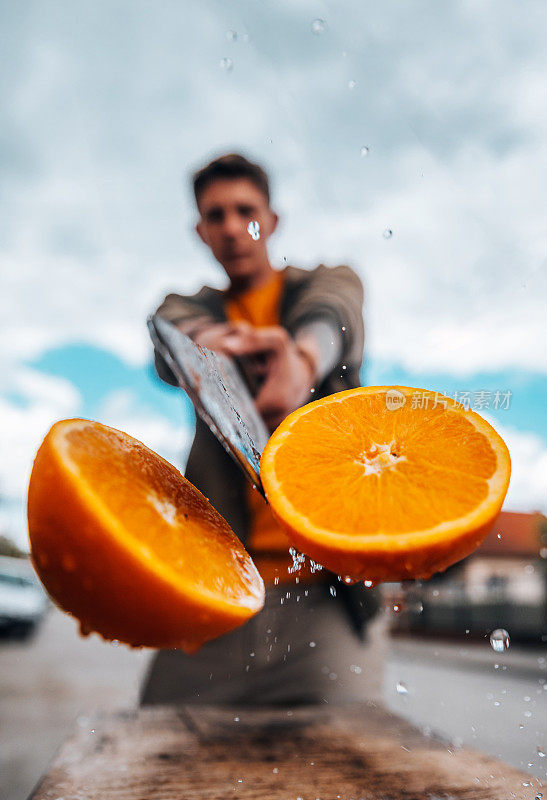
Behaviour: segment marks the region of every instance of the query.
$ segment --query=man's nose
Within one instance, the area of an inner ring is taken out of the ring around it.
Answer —
[[[233,214],[228,214],[225,216],[223,228],[224,235],[228,237],[233,238],[240,236],[245,230],[245,220],[235,213]]]

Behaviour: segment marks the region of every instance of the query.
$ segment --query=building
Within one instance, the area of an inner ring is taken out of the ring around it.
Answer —
[[[547,519],[541,512],[528,513],[502,511],[483,543],[472,555],[427,582],[410,585],[403,594],[400,604],[401,612],[394,617],[393,632],[421,632],[425,634],[484,636],[498,627],[508,631],[512,639],[539,643],[547,641]]]

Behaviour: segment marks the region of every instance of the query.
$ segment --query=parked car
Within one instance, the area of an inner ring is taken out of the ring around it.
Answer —
[[[0,557],[0,632],[21,638],[25,638],[31,634],[42,618],[48,606],[47,596],[27,558]]]

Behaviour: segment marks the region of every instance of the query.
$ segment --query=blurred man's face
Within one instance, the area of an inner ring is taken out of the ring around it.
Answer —
[[[277,217],[269,207],[266,197],[251,181],[245,178],[219,179],[204,189],[200,197],[198,207],[200,218],[196,229],[203,242],[210,247],[214,256],[223,267],[231,281],[253,276],[269,268],[266,244],[269,237],[276,227]],[[249,222],[257,221],[259,225],[260,238],[254,240],[248,230]]]

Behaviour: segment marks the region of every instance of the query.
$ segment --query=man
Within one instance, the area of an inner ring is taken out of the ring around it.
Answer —
[[[193,186],[199,215],[196,232],[226,272],[228,287],[223,291],[204,286],[195,296],[168,295],[157,312],[199,344],[236,359],[251,389],[258,410],[271,432],[291,411],[311,400],[358,385],[363,350],[362,285],[355,272],[344,266],[307,271],[293,267],[275,271],[268,257],[267,244],[279,221],[271,207],[268,178],[261,167],[236,154],[220,157],[195,174]],[[250,485],[204,423],[199,418],[185,473],[226,519],[252,555],[268,589],[265,609],[244,627],[206,645],[197,655],[188,656],[178,651],[161,651],[153,663],[142,696],[143,703],[208,701],[237,703],[344,702],[362,699],[369,688],[361,638],[366,622],[377,610],[376,596],[361,586],[347,587],[328,571],[293,562],[287,538],[270,513],[269,507]],[[155,366],[162,380],[177,383],[158,353]]]

